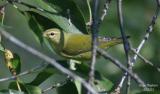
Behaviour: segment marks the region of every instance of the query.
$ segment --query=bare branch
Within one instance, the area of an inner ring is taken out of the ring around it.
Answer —
[[[104,6],[103,12],[99,20],[99,26],[104,19],[107,14],[109,9],[109,5],[111,1],[112,0],[106,0]]]
[[[137,56],[137,55],[143,46],[146,41],[149,37],[149,36],[153,29],[153,27],[157,18],[160,11],[160,0],[157,0],[157,8],[155,13],[153,17],[151,22],[146,31],[147,32],[144,38],[141,42],[136,50],[137,54],[135,54],[135,55],[131,61],[132,64],[130,65],[133,66],[136,60]],[[127,73],[125,73],[120,82],[117,88],[121,87],[119,88],[121,88],[125,80],[127,75],[125,74]],[[158,67],[157,70],[159,71]]]
[[[146,85],[137,75],[130,71],[123,65],[121,65],[123,64],[111,56],[105,51],[103,49],[97,48],[98,53],[100,54],[105,58],[109,60],[113,63],[119,68],[123,71],[128,73],[136,82],[140,84],[140,86],[145,87],[146,87]]]
[[[153,26],[154,26],[157,19],[158,15],[160,11],[160,7],[159,4],[156,5],[158,5],[154,16],[153,15],[152,20],[149,26],[147,27],[146,32],[146,33],[143,39],[140,43],[136,50],[137,53],[139,53],[145,43],[149,37],[151,33],[153,30]],[[136,60],[137,56],[135,53],[135,57],[134,55],[132,62],[133,64]],[[156,0],[158,1],[159,1],[160,0]],[[158,3],[160,2],[156,2]]]
[[[159,72],[160,72],[160,68],[155,65],[151,62],[141,55],[142,54],[137,53],[135,49],[131,48],[131,51],[135,54],[142,60],[143,60],[144,63],[148,64],[153,67]]]
[[[125,33],[124,24],[123,16],[122,5],[122,0],[117,0],[117,4],[118,16],[119,20],[120,30],[123,41],[124,48],[127,62],[127,67],[130,72],[132,71],[132,66],[131,65],[129,53],[130,47],[128,40]],[[130,74],[129,76],[126,72],[127,80],[127,85],[126,94],[129,94],[130,90],[131,79]]]
[[[124,48],[127,59],[128,57],[128,53],[130,48],[128,40],[125,33],[124,27],[124,23],[123,20],[124,22],[123,18],[122,5],[122,0],[117,0],[117,4],[118,16],[119,20],[120,30],[123,41]]]
[[[92,34],[92,61],[90,66],[89,79],[89,84],[92,85],[94,80],[94,75],[95,69],[96,59],[97,53],[96,48],[98,41],[97,42],[98,32],[98,18],[97,20],[98,17],[97,12],[98,14],[98,10],[99,0],[94,0],[93,3],[94,1],[93,8],[93,12],[92,17],[93,15],[92,19],[93,17],[92,21],[93,19],[91,28]],[[90,92],[87,93],[90,94]]]
[[[157,2],[157,6],[160,7],[160,0],[156,0]]]

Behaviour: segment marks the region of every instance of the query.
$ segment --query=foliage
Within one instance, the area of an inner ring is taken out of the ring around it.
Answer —
[[[11,2],[9,3],[5,0],[0,0],[0,4],[2,7],[4,4],[4,12],[2,9],[3,7],[0,10],[1,11],[0,15],[2,19],[1,21],[1,25],[4,29],[30,45],[45,52],[50,56],[54,58],[64,67],[69,68],[68,61],[58,56],[50,50],[47,49],[51,46],[47,42],[42,35],[43,31],[50,28],[56,27],[68,32],[80,33],[87,34],[91,34],[86,24],[90,20],[86,20],[89,15],[89,9],[86,0],[24,0],[20,0],[20,2]],[[80,94],[80,92],[87,93],[81,84],[75,80],[73,80],[66,75],[60,72],[51,65],[47,65],[40,69],[33,72],[31,76],[24,78],[13,79],[16,81],[10,81],[4,89],[2,84],[0,87],[0,94],[40,94],[44,93],[46,89],[50,87],[55,88],[51,91],[46,91],[50,93],[65,94]],[[127,34],[131,36],[130,41],[133,47],[137,47],[141,39],[145,33],[145,30],[151,20],[152,15],[155,9],[151,8],[156,4],[148,0],[143,2],[136,0],[134,1],[125,1],[124,6],[125,20],[126,22],[125,27]],[[94,87],[97,91],[102,92],[108,92],[113,91],[113,89],[117,84],[122,74],[119,69],[114,66],[108,61],[106,62],[103,58],[97,59],[96,71],[96,75],[94,83]],[[26,70],[30,71],[29,68],[39,64],[41,61],[21,49],[16,47],[10,43],[2,37],[2,42],[0,38],[0,54],[0,62],[2,66],[4,61],[4,51],[9,48],[13,52],[11,53],[15,52],[14,59],[11,60],[13,68],[16,70],[16,75],[11,74],[14,76],[16,76]],[[160,46],[159,42],[160,40],[159,36],[160,34],[159,29],[159,18],[154,28],[154,31],[147,43],[142,50],[142,54],[148,59],[152,61],[155,65],[159,66],[158,62],[160,62],[160,49],[159,51]],[[100,26],[100,35],[105,36],[121,36],[117,31],[119,30],[115,9],[116,2],[114,0],[110,7],[109,13]],[[146,64],[141,63],[139,59],[134,68],[137,73],[148,83],[159,86],[159,81],[160,77],[158,72],[150,66]],[[75,73],[88,80],[88,74],[90,70],[88,62],[76,66],[77,69]],[[107,52],[116,57],[121,61],[125,61],[123,56],[124,52],[122,46],[114,47]],[[149,93],[146,91],[144,91],[139,88],[138,89],[136,84],[132,81],[133,85],[133,89],[132,93],[143,94]],[[0,69],[0,71],[4,71],[0,77],[5,75],[8,71],[4,68]],[[160,90],[152,91],[152,94],[158,94]],[[18,89],[16,80],[20,85],[21,91]],[[101,0],[101,5],[103,6],[105,0]],[[103,7],[99,7],[100,14]],[[134,12],[130,10],[136,11]],[[6,75],[9,76],[9,74]],[[13,0],[8,0],[9,1]]]

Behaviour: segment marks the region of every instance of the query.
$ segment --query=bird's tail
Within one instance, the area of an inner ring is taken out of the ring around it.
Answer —
[[[98,46],[101,48],[105,48],[103,49],[109,48],[115,45],[123,43],[123,41],[122,37],[117,37],[119,38],[115,37],[109,37],[111,38],[106,37],[99,41],[100,45]],[[127,36],[127,38],[130,38],[130,36]]]

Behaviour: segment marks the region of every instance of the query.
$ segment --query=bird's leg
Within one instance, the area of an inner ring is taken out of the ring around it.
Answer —
[[[70,59],[69,62],[69,68],[72,70],[76,70],[76,64],[81,64],[81,61],[76,60],[72,59]]]

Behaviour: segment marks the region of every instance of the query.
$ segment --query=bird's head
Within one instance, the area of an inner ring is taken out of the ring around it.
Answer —
[[[60,41],[62,31],[59,30],[61,29],[54,28],[53,29],[49,29],[44,32],[43,33],[43,37],[44,37],[53,42],[54,43],[58,44]]]

